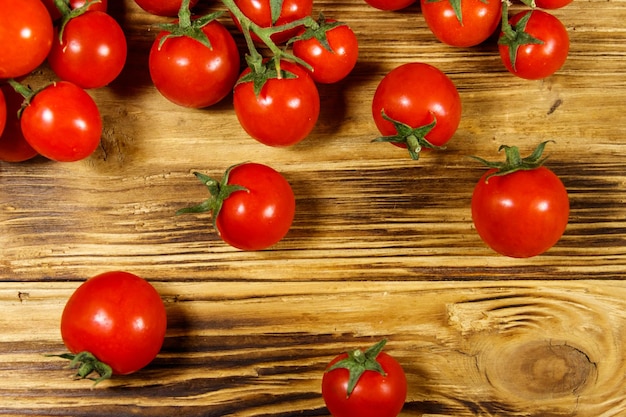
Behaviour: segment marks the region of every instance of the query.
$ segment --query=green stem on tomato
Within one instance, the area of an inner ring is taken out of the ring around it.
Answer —
[[[501,29],[504,35],[505,36],[510,39],[515,39],[516,33],[509,23],[508,11],[509,9],[509,0],[502,0],[502,12]]]
[[[178,13],[179,23],[180,28],[187,28],[191,27],[191,19],[190,0],[182,0],[181,6]]]

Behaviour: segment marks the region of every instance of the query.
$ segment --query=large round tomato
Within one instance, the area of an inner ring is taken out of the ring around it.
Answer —
[[[125,64],[127,55],[127,43],[123,30],[114,18],[102,11],[89,11],[70,19],[64,28],[62,42],[56,36],[48,59],[51,69],[63,80],[70,81],[83,88],[97,88],[105,86],[114,80],[121,72]]]
[[[516,14],[510,19],[510,23],[516,32],[526,34],[537,40],[517,46],[506,43],[511,40],[504,31],[500,34],[499,49],[501,59],[508,71],[523,79],[540,79],[550,76],[560,69],[566,61],[569,51],[569,37],[566,29],[559,19],[544,11],[535,9],[522,11]]]
[[[98,275],[86,281],[76,289],[67,302],[61,317],[61,333],[64,343],[71,353],[90,352],[99,361],[111,367],[114,374],[124,375],[138,371],[150,363],[160,351],[165,335],[167,323],[166,311],[159,294],[153,286],[145,280],[131,273],[119,271],[113,271]]]
[[[295,75],[295,78],[284,76],[280,79],[274,78],[267,80],[257,96],[253,81],[241,82],[235,86],[233,100],[235,113],[241,125],[250,136],[262,143],[271,146],[291,146],[303,140],[314,128],[318,119],[320,110],[320,100],[317,86],[305,69],[294,63],[281,61],[281,72],[286,71]],[[242,77],[250,73],[248,68],[242,73]]]
[[[483,42],[493,34],[501,20],[501,0],[421,0],[421,10],[427,24],[435,36],[442,42],[452,46],[461,47],[468,47],[477,45]],[[460,16],[456,15],[453,3],[458,3],[460,10]]]
[[[46,8],[40,0],[21,0],[17,2],[13,0],[0,0],[0,44],[2,48],[0,55],[0,79],[7,78],[16,78],[30,73],[44,62],[52,46],[53,34],[52,20]]]
[[[296,21],[311,15],[313,6],[313,0],[283,0],[281,9],[279,13],[272,13],[272,0],[234,0],[237,6],[246,17],[259,26],[265,28],[279,26]],[[287,41],[298,33],[299,27],[293,29],[284,31],[273,34],[271,38],[274,43],[281,44]],[[232,15],[234,21],[239,28],[241,28],[240,22]],[[256,41],[260,40],[254,33],[252,38]]]
[[[36,151],[47,158],[57,161],[76,161],[87,157],[92,154],[99,144],[102,132],[102,122],[99,110],[95,102],[86,91],[72,83],[65,81],[53,83],[37,93],[24,110],[21,119],[21,127],[25,138]]]
[[[6,105],[4,129],[0,135],[0,161],[13,162],[21,162],[35,157],[37,153],[24,138],[18,116],[18,112],[24,101],[23,96],[19,94],[11,87],[7,83],[0,85],[0,91],[4,97],[4,101]]]
[[[334,20],[328,20],[323,23],[321,27],[324,32],[329,49],[323,45],[319,38],[313,35],[309,38],[293,42],[293,51],[294,55],[308,63],[312,68],[310,73],[314,81],[321,83],[334,83],[339,81],[346,77],[353,69],[358,59],[358,41],[355,34],[349,26],[342,24],[325,29],[329,24],[333,25]],[[312,31],[314,35],[320,31]]]
[[[407,392],[407,380],[402,367],[394,357],[381,351],[384,340],[365,351],[359,350],[341,354],[332,360],[323,376],[322,383],[322,395],[329,412],[335,417],[395,417],[399,414],[405,403]]]
[[[295,213],[295,197],[290,185],[282,175],[271,167],[257,163],[243,163],[229,168],[220,182],[200,173],[195,174],[207,187],[212,197],[200,205],[179,210],[177,214],[211,211],[216,229],[224,242],[236,248],[244,250],[263,250],[279,242],[289,232]]]
[[[182,4],[182,0],[135,0],[135,3],[141,8],[149,13],[160,16],[171,16],[169,17],[177,16]],[[198,2],[198,0],[190,0],[189,7],[191,8],[195,6]]]
[[[240,69],[240,58],[237,46],[230,32],[218,21],[213,21],[202,27],[211,45],[210,49],[191,37],[183,36],[167,38],[161,45],[162,38],[170,33],[166,31],[159,33],[151,48],[149,58],[149,67],[151,79],[159,92],[169,100],[182,106],[197,108],[207,107],[218,102],[231,92],[238,77]]]
[[[555,245],[565,231],[569,214],[569,202],[567,192],[562,182],[551,170],[543,166],[532,170],[521,170],[501,176],[491,176],[496,170],[489,170],[484,174],[476,185],[473,194],[471,204],[472,217],[476,230],[483,241],[494,250],[499,253],[510,257],[525,258],[539,255]]]
[[[391,137],[397,136],[397,140],[389,141],[398,146],[409,147],[409,151],[419,153],[421,147],[427,148],[431,145],[435,147],[442,146],[450,140],[456,131],[460,122],[462,109],[459,93],[450,78],[439,69],[431,65],[423,63],[408,63],[395,68],[382,79],[375,92],[372,104],[372,113],[376,126],[383,135]],[[412,130],[407,133],[400,129],[398,123],[405,125]]]
[[[366,3],[375,8],[382,10],[393,11],[400,10],[406,8],[416,2],[416,0],[365,0]]]

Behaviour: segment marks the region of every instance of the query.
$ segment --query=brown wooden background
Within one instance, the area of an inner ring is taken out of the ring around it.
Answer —
[[[109,87],[91,92],[102,110],[105,127],[102,145],[89,160],[65,164],[36,159],[26,163],[0,165],[0,416],[327,416],[319,389],[324,367],[337,353],[388,337],[387,350],[404,365],[410,388],[402,416],[626,416],[626,208],[626,115],[626,1],[579,0],[555,13],[571,33],[571,55],[562,70],[544,81],[525,81],[508,74],[500,62],[494,41],[467,50],[442,46],[428,31],[417,5],[396,13],[377,11],[361,1],[316,1],[315,11],[349,23],[361,41],[360,60],[350,78],[338,85],[321,87],[322,115],[313,135],[291,149],[268,148],[248,138],[237,123],[230,97],[212,109],[188,110],[167,102],[151,85],[147,67],[148,50],[156,33],[152,23],[167,20],[150,16],[129,0],[110,0],[110,11],[122,24],[129,40],[129,59],[123,74]],[[64,362],[43,354],[64,352],[59,330],[60,313],[73,290],[90,275],[120,268],[147,278],[163,295],[170,323],[162,352],[150,366],[131,376],[114,378],[92,389],[90,381],[74,381]],[[571,196],[571,221],[561,241],[544,255],[522,261],[499,256],[484,246],[473,229],[469,207],[472,189],[484,169],[467,155],[497,158],[499,144],[517,145],[527,154],[538,142],[551,139],[548,166],[561,176]],[[226,247],[211,230],[209,215],[174,216],[175,210],[206,198],[206,191],[191,173],[196,169],[218,177],[228,165],[249,160],[265,163],[284,173],[297,195],[297,214],[290,234],[272,250],[250,253]],[[445,152],[431,152],[414,163],[404,151],[390,145],[369,143],[378,134],[370,114],[371,97],[384,73],[411,60],[439,66],[457,84],[464,106],[462,124]],[[54,79],[45,67],[27,81],[34,87]],[[219,2],[203,3],[202,9],[219,9]]]

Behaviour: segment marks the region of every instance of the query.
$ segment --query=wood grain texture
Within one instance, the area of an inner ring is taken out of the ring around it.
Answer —
[[[417,5],[396,13],[377,11],[361,1],[315,1],[315,11],[348,22],[360,39],[360,60],[350,78],[335,86],[321,86],[322,114],[312,135],[292,149],[267,148],[246,136],[234,116],[231,97],[209,109],[189,110],[167,102],[151,85],[147,66],[148,50],[156,34],[153,23],[169,20],[147,15],[130,0],[109,0],[111,13],[122,25],[129,40],[129,59],[121,76],[107,88],[91,91],[105,119],[102,145],[90,159],[74,163],[55,163],[39,158],[22,164],[0,164],[0,416],[328,416],[319,389],[324,367],[337,353],[388,337],[387,351],[398,358],[407,372],[410,392],[402,416],[546,416],[607,417],[626,415],[625,374],[626,278],[626,112],[626,1],[578,0],[554,13],[568,27],[572,49],[563,70],[543,81],[517,80],[502,67],[493,40],[475,48],[457,49],[440,44],[428,31]],[[136,273],[151,281],[162,295],[168,310],[168,333],[162,352],[150,366],[135,375],[116,378],[93,389],[88,381],[73,381],[63,361],[43,355],[63,352],[58,323],[64,304],[74,289],[88,277],[114,268]],[[525,261],[498,256],[482,243],[473,228],[469,206],[473,186],[484,170],[468,154],[494,159],[501,143],[518,146],[526,153],[543,140],[554,140],[547,165],[563,178],[571,199],[570,223],[561,241],[545,254]],[[206,191],[191,173],[196,170],[219,177],[227,166],[247,160],[265,163],[281,171],[291,183],[297,198],[297,214],[290,234],[271,250],[249,253],[226,247],[212,230],[209,215],[174,216],[176,210],[206,198]],[[425,153],[417,163],[403,151],[390,145],[369,143],[378,134],[370,113],[371,97],[384,73],[411,60],[439,66],[457,84],[463,103],[463,120],[446,151]],[[45,66],[26,81],[36,88],[54,78]],[[219,9],[219,2],[203,2],[201,10]]]

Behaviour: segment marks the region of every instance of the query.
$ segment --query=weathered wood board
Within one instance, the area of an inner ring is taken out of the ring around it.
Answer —
[[[122,76],[107,88],[91,91],[102,111],[105,128],[101,146],[91,158],[77,163],[56,163],[39,158],[22,164],[0,164],[0,416],[327,416],[319,388],[324,367],[337,353],[388,337],[387,351],[398,358],[407,372],[410,390],[402,416],[626,416],[626,281],[626,114],[626,1],[577,1],[553,13],[564,21],[571,38],[570,57],[560,72],[540,82],[517,79],[502,67],[494,40],[477,47],[459,49],[442,45],[429,33],[417,4],[401,12],[381,12],[360,1],[316,1],[314,11],[349,23],[360,39],[360,60],[351,77],[336,86],[321,86],[322,114],[313,135],[292,148],[270,148],[249,139],[237,123],[230,96],[212,109],[190,110],[169,103],[152,87],[147,67],[148,50],[156,34],[153,23],[169,20],[147,15],[130,0],[109,0],[110,11],[124,27],[129,43],[129,58]],[[58,327],[63,306],[74,289],[86,278],[114,268],[136,273],[153,283],[166,302],[169,324],[163,351],[151,365],[136,374],[107,381],[92,389],[90,381],[74,381],[64,362],[44,355],[64,351]],[[561,241],[544,255],[524,260],[501,257],[485,246],[473,229],[469,207],[473,187],[484,169],[468,155],[495,159],[499,144],[515,145],[528,152],[543,140],[550,140],[548,166],[560,175],[571,197],[571,221]],[[291,233],[271,250],[249,253],[225,246],[213,231],[209,215],[174,216],[176,210],[206,198],[206,190],[191,173],[196,170],[218,176],[230,165],[248,160],[265,163],[284,173],[297,196],[297,213]],[[369,143],[378,133],[371,117],[370,102],[378,82],[390,69],[413,60],[437,65],[457,84],[463,103],[463,120],[446,151],[431,152],[412,162],[404,151],[387,144]],[[54,79],[45,67],[26,80],[35,87]],[[200,9],[217,10],[220,2],[205,2]],[[243,41],[225,16],[223,22]]]

